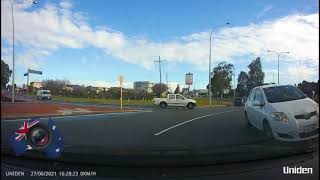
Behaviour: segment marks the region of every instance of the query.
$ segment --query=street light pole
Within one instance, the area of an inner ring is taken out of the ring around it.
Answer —
[[[213,27],[210,33],[210,41],[209,56],[209,84],[208,88],[209,102],[209,106],[210,108],[212,104],[211,89],[211,55],[212,39],[212,34],[215,29],[221,26],[225,26],[223,25],[219,25],[214,27]],[[227,23],[224,25],[228,25],[231,23]]]
[[[211,39],[213,38],[211,38],[213,30],[212,28],[210,35],[210,41],[209,56],[209,84],[208,89],[209,103],[209,107],[211,107]]]
[[[236,79],[235,74],[235,69],[233,65],[234,80],[233,87],[234,85],[234,90],[233,95],[234,93],[234,103],[235,101],[235,90],[236,92],[235,83],[235,77]]]
[[[282,53],[287,53],[287,54],[291,52],[285,51],[281,52],[273,51],[268,50],[267,52],[272,52],[277,54],[278,62],[278,74],[277,72],[278,76],[278,85],[279,83],[279,58]]]
[[[9,1],[11,5],[11,8],[12,12],[11,10],[12,20],[12,32],[13,36],[12,41],[12,50],[13,48],[12,54],[13,52],[12,57],[12,64],[13,62],[12,67],[12,95],[11,100],[14,104],[15,94],[15,89],[14,85],[15,79],[15,45],[14,41],[15,43],[14,28],[14,6],[15,0],[9,0]],[[32,1],[33,4],[37,4],[37,2],[36,1]]]
[[[277,53],[278,61],[278,85],[279,83],[279,59],[280,53]]]
[[[15,70],[15,51],[14,36],[14,18],[13,9],[14,1],[9,0],[9,3],[10,1],[12,12],[11,10],[12,20],[12,25],[13,35],[12,42],[13,40],[12,45],[13,52],[12,59],[12,64],[13,62],[12,69],[12,94],[11,101],[14,102],[15,96],[14,98],[15,92],[14,84]]]

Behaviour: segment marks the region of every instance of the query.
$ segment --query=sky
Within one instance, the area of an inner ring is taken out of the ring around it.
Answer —
[[[224,1],[204,0],[90,0],[64,0],[60,1],[50,0],[40,0],[34,5],[31,0],[16,0],[14,7],[15,43],[15,81],[19,87],[27,81],[23,75],[28,68],[42,71],[43,75],[31,74],[30,81],[39,81],[47,79],[68,79],[72,84],[89,85],[104,87],[119,86],[117,79],[118,75],[124,75],[124,86],[132,89],[134,81],[149,81],[159,83],[159,64],[155,62],[160,56],[161,60],[166,60],[161,64],[162,70],[162,82],[168,82],[173,90],[178,83],[181,87],[185,87],[185,74],[189,72],[194,73],[194,83],[190,89],[205,89],[208,82],[209,39],[212,28],[212,68],[220,62],[225,61],[234,65],[236,79],[241,70],[247,72],[249,63],[257,57],[261,58],[263,70],[265,74],[265,82],[277,82],[277,53],[266,52],[270,50],[280,52],[288,50],[290,54],[280,54],[280,84],[297,84],[303,80],[312,81],[317,81],[319,77],[319,4],[317,0],[228,0]],[[11,6],[9,0],[1,0],[1,57],[12,69],[12,29]]]

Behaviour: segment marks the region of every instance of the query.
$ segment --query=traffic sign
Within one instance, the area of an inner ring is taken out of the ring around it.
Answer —
[[[38,74],[42,75],[42,71],[40,71],[28,69],[28,73]]]

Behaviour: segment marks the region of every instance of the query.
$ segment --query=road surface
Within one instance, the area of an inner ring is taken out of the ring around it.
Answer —
[[[133,148],[137,147],[141,148],[160,147],[173,147],[186,148],[217,147],[238,144],[248,144],[257,142],[267,139],[262,133],[254,128],[249,128],[246,124],[242,107],[219,107],[211,109],[205,108],[197,108],[193,110],[189,110],[184,108],[172,109],[155,109],[149,111],[119,114],[92,115],[80,116],[70,116],[53,118],[61,132],[64,135],[66,147],[77,146],[102,146],[108,148],[122,148],[129,147]],[[8,137],[18,128],[18,124],[21,124],[22,120],[9,120],[1,119],[1,148],[8,148]],[[46,119],[40,120],[46,124]]]

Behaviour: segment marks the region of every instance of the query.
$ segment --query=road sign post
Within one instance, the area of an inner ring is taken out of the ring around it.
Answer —
[[[190,89],[190,85],[194,84],[193,83],[193,74],[189,72],[189,74],[188,72],[185,76],[185,84],[188,85],[188,97],[189,99],[190,91],[189,93]]]
[[[29,73],[25,73],[24,76],[27,76],[26,91],[28,96],[28,91],[29,77]]]
[[[121,111],[122,109],[122,98],[123,100],[122,95],[122,86],[124,78],[121,74],[120,76],[117,77],[119,78],[117,78],[120,83],[120,101]]]
[[[30,73],[35,74],[37,74],[42,75],[42,71],[32,70],[33,69],[28,69],[27,73],[24,74],[24,76],[27,76],[27,86],[26,84],[27,88],[27,96],[29,92],[28,86],[29,84],[29,77]]]

